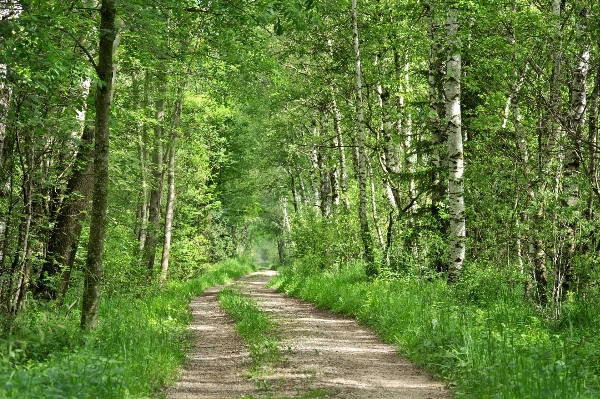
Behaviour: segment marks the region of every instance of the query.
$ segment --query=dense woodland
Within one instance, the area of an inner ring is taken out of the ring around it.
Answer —
[[[136,295],[202,275],[210,264],[241,255],[290,266],[286,273],[315,278],[359,267],[354,278],[384,289],[395,280],[437,286],[461,304],[485,308],[506,300],[548,328],[548,341],[570,336],[554,360],[569,364],[565,353],[579,358],[577,373],[565,366],[565,373],[581,383],[577,396],[497,394],[476,397],[593,397],[599,384],[598,301],[600,297],[599,174],[600,2],[592,0],[326,0],[0,0],[0,336],[7,339],[39,308],[78,315],[77,325],[85,331],[97,329],[102,300],[121,295]]]

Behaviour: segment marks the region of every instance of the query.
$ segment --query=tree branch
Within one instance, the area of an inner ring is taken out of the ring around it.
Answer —
[[[74,41],[77,47],[78,47],[84,52],[97,74],[99,75],[99,72],[98,67],[93,57],[86,47],[84,47],[81,43],[78,38],[76,38],[73,34],[62,27],[58,27],[59,30],[69,35]]]
[[[183,9],[188,12],[203,13],[215,15],[219,16],[223,16],[225,14],[215,12],[207,9],[203,9],[198,7],[190,7]]]

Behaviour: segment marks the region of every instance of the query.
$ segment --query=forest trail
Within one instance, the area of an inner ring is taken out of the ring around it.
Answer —
[[[408,360],[398,355],[394,347],[385,344],[370,330],[354,321],[317,308],[312,304],[291,298],[264,286],[276,272],[268,270],[249,274],[233,283],[239,290],[251,296],[263,310],[269,313],[279,326],[280,342],[284,358],[267,376],[261,376],[263,389],[259,390],[255,383],[242,376],[248,360],[248,353],[244,348],[244,344],[234,329],[233,321],[220,309],[216,294],[224,287],[214,287],[190,303],[194,319],[190,328],[194,331],[193,345],[181,379],[167,394],[168,399],[191,398],[289,398],[434,399],[451,398],[450,392],[440,383],[435,381],[425,372],[419,369]]]

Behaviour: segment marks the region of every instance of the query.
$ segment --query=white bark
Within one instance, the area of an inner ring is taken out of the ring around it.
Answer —
[[[581,148],[582,135],[586,120],[587,96],[587,76],[589,71],[590,51],[589,41],[585,35],[586,10],[584,9],[581,15],[583,19],[578,26],[577,33],[578,42],[583,42],[581,50],[577,56],[571,83],[571,100],[567,133],[571,148],[567,150],[564,156],[564,193],[566,197],[566,207],[571,209],[571,213],[578,214],[579,210],[579,187],[576,179],[580,171],[579,152]],[[563,249],[556,281],[561,284],[555,284],[556,300],[562,302],[566,293],[570,288],[569,284],[573,279],[573,259],[576,249],[576,237],[577,221],[566,222],[565,235],[566,248]]]
[[[147,147],[148,137],[147,131],[149,126],[146,122],[142,122],[140,133],[138,139],[138,148],[140,164],[141,178],[141,188],[140,221],[139,236],[138,234],[139,244],[139,250],[143,252],[146,242],[148,225],[149,213],[148,178],[148,171],[149,163]],[[144,91],[142,104],[144,114],[148,117],[149,97],[149,87],[151,78],[149,72],[146,70],[144,81]]]
[[[12,92],[10,87],[7,83],[7,65],[3,64],[0,64],[0,166],[2,162],[2,152],[6,135],[7,124],[7,120],[11,96]]]
[[[449,178],[449,204],[450,226],[449,271],[449,281],[457,281],[459,272],[462,268],[465,257],[465,244],[466,232],[463,176],[464,170],[464,156],[463,151],[460,94],[461,96],[461,67],[460,38],[458,34],[459,25],[457,20],[458,14],[457,10],[452,8],[447,12],[446,31],[449,47],[449,54],[446,64],[446,72],[447,78],[445,82],[446,112],[448,140]]]
[[[291,231],[291,227],[289,218],[288,209],[288,198],[284,196],[284,197],[281,198],[282,208],[283,224],[285,229],[288,233]]]
[[[177,130],[180,124],[184,91],[184,83],[178,88],[178,94],[175,106],[175,111],[172,124],[170,142],[169,164],[168,175],[168,185],[167,206],[165,216],[163,250],[161,264],[161,273],[160,282],[162,285],[166,281],[169,265],[169,260],[172,236],[172,229],[174,216],[175,196],[175,175],[176,153],[176,147],[178,135]]]
[[[319,152],[317,146],[312,146],[310,154],[310,159],[312,168],[311,173],[311,183],[312,191],[313,207],[316,214],[320,212],[321,207],[320,188]],[[316,121],[313,121],[312,131],[313,135],[313,139],[316,141],[318,140],[319,132]]]
[[[340,166],[339,173],[339,183],[341,191],[342,200],[344,203],[344,207],[347,212],[350,208],[350,205],[347,190],[347,167],[346,156],[343,137],[341,127],[341,115],[335,97],[335,92],[333,86],[331,87],[332,97],[332,109],[335,133],[336,133],[334,142],[338,149]]]
[[[413,202],[408,209],[409,213],[414,213],[418,208],[417,202],[412,200],[416,198],[416,185],[414,177],[415,167],[417,160],[417,153],[412,149],[413,143],[412,119],[410,113],[407,112],[405,105],[405,94],[409,89],[410,85],[409,74],[409,65],[407,62],[404,67],[404,75],[403,77],[404,85],[400,85],[400,94],[398,98],[398,107],[401,115],[397,122],[398,131],[403,138],[404,136],[404,165],[405,171],[411,174],[409,185],[409,191],[410,201]]]
[[[358,131],[357,144],[358,158],[359,202],[359,218],[361,229],[361,234],[365,255],[365,259],[368,263],[372,263],[374,259],[372,248],[372,242],[367,213],[367,177],[368,179],[365,144],[365,128],[363,104],[360,53],[359,37],[357,17],[357,0],[352,0],[352,16],[355,65],[356,109],[357,107]]]

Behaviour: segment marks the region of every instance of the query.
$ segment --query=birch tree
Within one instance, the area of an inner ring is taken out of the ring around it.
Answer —
[[[175,198],[175,172],[176,152],[178,135],[177,130],[180,124],[184,92],[184,83],[179,85],[171,130],[169,147],[168,184],[167,205],[165,215],[165,220],[163,248],[161,263],[161,271],[160,282],[162,285],[166,281],[169,265],[169,258],[171,246],[172,232],[174,214]]]
[[[357,128],[358,132],[357,141],[358,174],[359,186],[359,220],[365,260],[369,266],[367,270],[368,274],[373,275],[377,273],[374,267],[373,241],[369,225],[367,206],[367,188],[368,180],[367,155],[365,145],[365,126],[362,87],[361,67],[359,37],[357,14],[357,0],[352,0],[352,13],[353,35],[354,50],[355,72],[356,103],[357,115]]]
[[[466,231],[463,175],[464,171],[464,158],[462,137],[461,106],[460,96],[461,92],[461,65],[460,42],[458,16],[458,9],[450,8],[447,13],[446,26],[446,32],[448,41],[449,55],[446,61],[446,78],[444,90],[446,101],[446,112],[448,143],[449,177],[448,194],[449,198],[450,230],[448,278],[450,282],[457,281],[465,258],[465,245]]]

